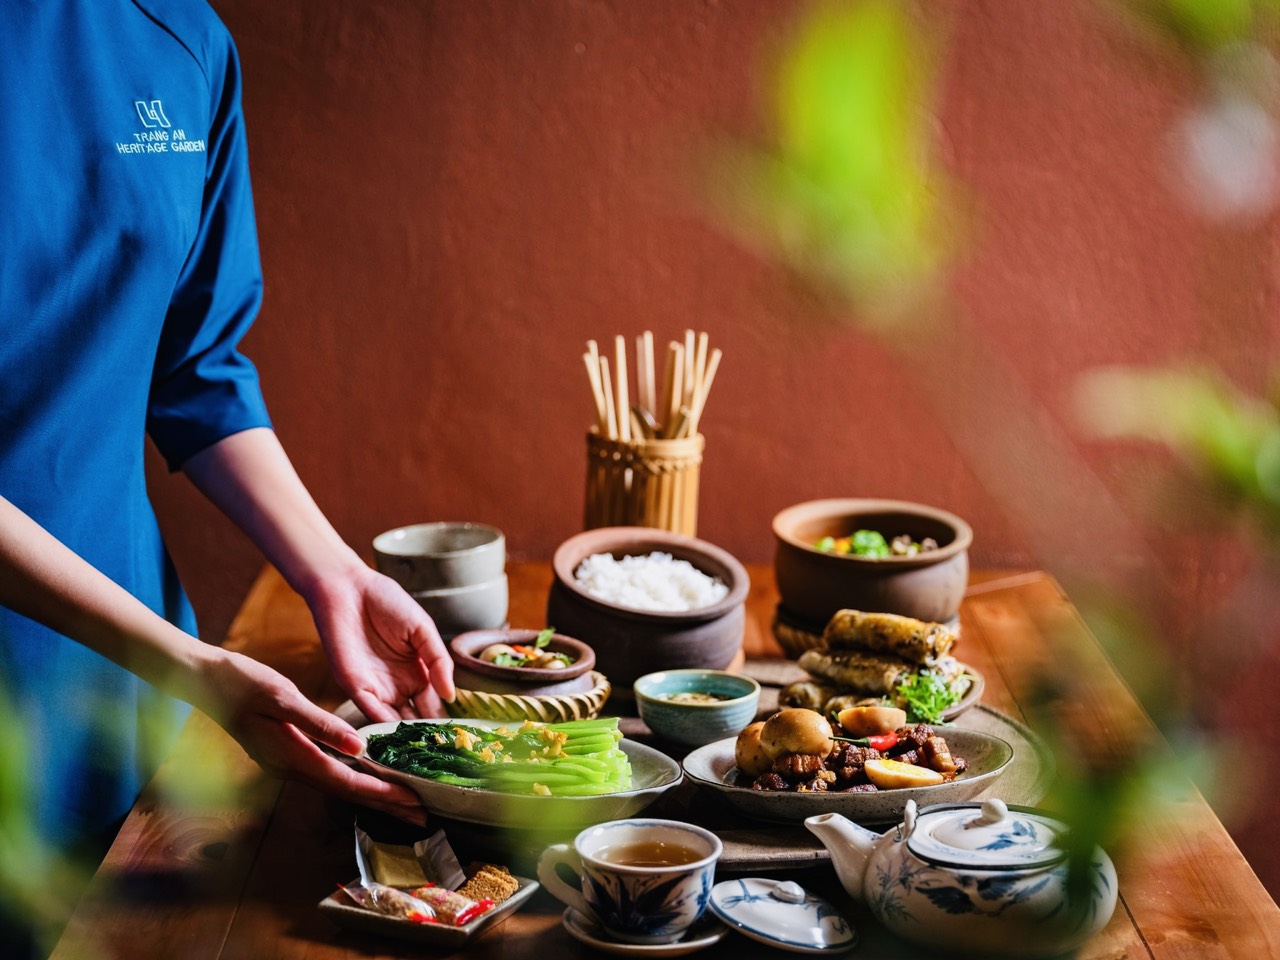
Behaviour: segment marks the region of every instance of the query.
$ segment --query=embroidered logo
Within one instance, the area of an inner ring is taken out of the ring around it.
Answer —
[[[164,113],[161,100],[157,99],[151,101],[149,105],[143,100],[136,101],[135,106],[139,117],[146,128],[153,128],[157,126],[169,129],[171,125]]]
[[[138,154],[192,153],[207,151],[204,139],[188,139],[184,129],[173,126],[166,114],[162,101],[158,99],[136,99],[133,105],[143,129],[132,133],[132,140],[116,141],[115,146],[118,153],[127,155]]]

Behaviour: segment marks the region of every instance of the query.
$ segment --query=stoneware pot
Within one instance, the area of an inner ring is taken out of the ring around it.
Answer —
[[[1117,876],[1107,854],[1096,846],[1082,865],[1078,883],[1069,883],[1065,846],[1066,826],[1038,810],[1007,806],[996,798],[979,803],[942,804],[917,810],[914,800],[907,800],[904,821],[881,836],[833,812],[807,818],[804,825],[826,845],[839,879],[852,898],[865,901],[874,916],[898,936],[945,953],[973,956],[1043,957],[1062,955],[1080,946],[1108,923],[1117,901]]]
[[[491,580],[466,586],[411,592],[412,596],[433,620],[442,636],[448,638],[471,630],[500,628],[506,624],[509,599],[508,578],[503,574]]]
[[[804,502],[778,512],[772,525],[776,543],[775,574],[784,611],[819,632],[836,611],[846,609],[898,614],[927,621],[948,622],[957,615],[968,582],[968,550],[972,540],[971,527],[960,518],[940,509],[902,501],[862,499],[833,499]],[[930,536],[940,548],[912,556],[869,558],[822,552],[814,546],[823,536],[844,537],[859,529],[878,530],[888,541],[903,533],[918,541]]]
[[[683,668],[727,668],[741,650],[744,624],[744,602],[750,585],[746,571],[737,560],[721,548],[692,537],[648,527],[613,527],[590,530],[573,536],[557,549],[552,560],[554,577],[548,601],[547,622],[590,644],[595,652],[598,669],[610,678],[616,690],[630,692],[632,684],[642,675],[659,670]],[[588,594],[575,580],[575,572],[584,558],[604,552],[618,558],[665,552],[726,584],[729,593],[716,603],[693,610],[677,612],[649,611],[613,604]]]
[[[376,568],[399,583],[409,593],[455,588],[490,582],[503,575],[505,567],[505,538],[501,530],[484,524],[467,522],[438,522],[411,525],[390,530],[375,537],[373,544]]]
[[[502,694],[513,693],[529,696],[539,696],[578,693],[592,689],[594,683],[591,674],[595,666],[595,656],[590,646],[564,634],[554,634],[545,648],[545,652],[566,654],[573,659],[572,663],[560,669],[501,666],[480,659],[480,653],[493,644],[533,644],[540,632],[532,629],[513,629],[474,630],[454,637],[448,644],[454,661],[454,680],[457,687],[477,691]]]

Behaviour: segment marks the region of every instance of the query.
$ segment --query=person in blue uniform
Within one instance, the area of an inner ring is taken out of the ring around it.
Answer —
[[[145,488],[144,438],[246,531],[309,605],[337,680],[362,711],[375,721],[434,714],[453,693],[450,659],[431,620],[396,584],[369,569],[328,523],[303,486],[271,428],[254,367],[237,346],[258,311],[262,292],[236,53],[225,27],[203,0],[6,0],[1,4],[0,111],[0,695],[21,721],[32,758],[22,784],[0,784],[10,794],[23,790],[43,840],[64,849],[118,825],[160,757],[141,726],[177,732],[186,702],[210,714],[268,771],[407,819],[422,820],[422,809],[410,791],[357,772],[320,751],[313,740],[352,755],[361,745],[353,728],[307,701],[286,678],[260,663],[197,638],[194,617],[165,550]]]

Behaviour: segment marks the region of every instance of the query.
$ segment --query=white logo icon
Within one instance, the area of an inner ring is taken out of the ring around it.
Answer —
[[[149,128],[160,127],[167,128],[171,126],[164,112],[161,100],[157,99],[151,101],[149,105],[146,101],[140,100],[135,102],[138,115],[144,127]]]

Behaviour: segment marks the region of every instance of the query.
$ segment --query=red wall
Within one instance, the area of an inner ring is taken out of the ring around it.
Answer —
[[[340,531],[365,552],[375,532],[425,519],[480,519],[505,529],[513,558],[544,558],[581,524],[585,438],[592,411],[580,356],[586,340],[652,328],[661,340],[704,329],[725,354],[707,413],[700,533],[748,562],[771,559],[770,517],[784,505],[819,496],[891,496],[949,507],[974,525],[976,566],[1054,566],[1064,558],[1008,509],[1012,495],[1043,488],[1045,462],[1035,447],[1004,450],[975,469],[973,456],[1003,426],[979,405],[940,410],[945,391],[916,389],[920,377],[967,386],[956,394],[980,398],[993,373],[977,353],[920,365],[847,324],[784,272],[742,248],[703,217],[692,172],[710,134],[763,134],[768,58],[801,5],[760,0],[563,0],[553,3],[368,0],[214,0],[240,45],[266,284],[266,307],[245,348],[259,365],[277,428],[303,476]],[[975,222],[954,281],[954,319],[978,331],[1012,372],[1014,394],[1047,435],[1061,430],[1075,466],[1093,468],[1124,505],[1131,461],[1073,440],[1067,395],[1076,374],[1097,363],[1212,358],[1247,385],[1261,386],[1276,337],[1271,226],[1210,228],[1180,204],[1163,171],[1168,133],[1198,89],[1193,67],[1118,28],[1090,1],[953,0],[921,6],[949,37],[941,121],[946,156]],[[260,562],[250,546],[180,481],[156,475],[157,505],[209,636],[220,635]],[[1194,595],[1209,596],[1227,574],[1209,562],[1177,568]]]

